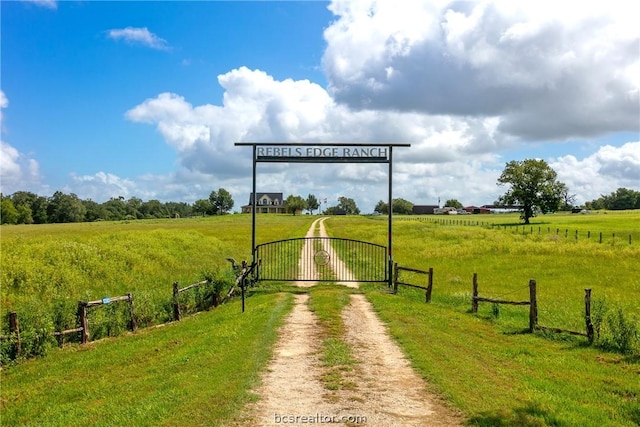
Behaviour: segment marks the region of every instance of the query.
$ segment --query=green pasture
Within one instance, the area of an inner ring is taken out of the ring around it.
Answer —
[[[526,302],[529,298],[529,279],[535,279],[537,283],[539,323],[544,326],[584,331],[584,297],[586,288],[591,288],[594,304],[603,304],[609,307],[621,307],[628,316],[640,317],[640,244],[601,244],[590,241],[559,238],[553,234],[519,234],[510,229],[501,229],[484,226],[416,220],[413,216],[394,217],[393,258],[399,265],[424,270],[434,267],[433,302],[464,310],[471,307],[473,273],[478,274],[479,296]],[[387,233],[386,217],[348,217],[324,222],[330,235],[369,241],[386,245]],[[502,306],[500,327],[515,330],[528,326],[528,312],[526,308]],[[607,228],[625,231],[616,223],[619,216],[622,223],[630,227],[640,223],[640,212],[634,214],[610,214],[606,217],[612,224]],[[405,282],[426,284],[427,277],[402,272]],[[517,215],[485,215],[481,217],[509,222],[517,221]],[[480,313],[491,313],[491,304],[480,304]],[[546,216],[547,220],[566,219],[568,215]],[[602,225],[600,217],[595,217],[597,225]],[[400,292],[415,292],[405,287]],[[581,223],[582,227],[589,227],[589,223]]]
[[[560,238],[551,234],[531,234],[471,224],[447,224],[400,216],[394,217],[394,260],[404,266],[421,269],[434,268],[433,302],[425,305],[423,291],[402,287],[395,296],[384,285],[368,284],[361,287],[418,372],[428,381],[429,387],[467,415],[468,425],[495,426],[640,426],[640,353],[637,338],[626,352],[617,351],[611,340],[620,325],[640,324],[640,236],[632,245]],[[344,329],[339,313],[353,290],[326,285],[304,290],[268,282],[250,290],[244,315],[237,300],[177,322],[83,345],[71,344],[58,349],[52,341],[45,356],[2,367],[0,387],[0,425],[226,425],[242,418],[272,350],[278,327],[291,306],[293,292],[310,292],[310,306],[321,320],[323,343],[321,356],[330,374],[324,379],[328,391],[355,386],[344,382],[341,373],[357,364],[342,337]],[[156,310],[162,314],[149,320],[148,325],[163,323],[170,318],[171,282],[187,284],[200,280],[203,273],[230,270],[226,257],[249,259],[251,219],[247,214],[211,218],[33,226],[1,226],[2,249],[1,314],[5,324],[7,311],[17,311],[23,327],[52,328],[60,311],[73,321],[76,301],[133,292],[139,317]],[[480,296],[527,301],[529,279],[537,280],[540,325],[584,331],[584,288],[592,288],[594,316],[601,315],[601,339],[589,347],[586,338],[562,334],[528,333],[528,308],[481,304],[478,314],[470,314],[473,272],[478,274]],[[640,212],[584,215],[550,215],[534,218],[550,225],[637,234]],[[387,245],[386,217],[332,217],[324,223],[330,235]],[[315,216],[258,216],[258,243],[304,235]],[[464,217],[468,220],[518,222],[517,214]],[[426,276],[408,275],[405,281],[426,283]]]
[[[23,337],[23,353],[41,355],[56,343],[51,332],[76,327],[77,301],[89,301],[132,293],[138,326],[142,327],[163,323],[172,319],[172,283],[177,281],[183,287],[211,276],[224,281],[227,289],[233,281],[230,263],[225,259],[251,260],[251,215],[229,215],[220,217],[69,224],[1,226],[0,318],[6,319],[9,311],[17,312]],[[304,235],[312,220],[309,216],[260,216],[257,220],[257,243],[289,237]],[[91,340],[116,335],[126,329],[127,304],[113,304],[89,310],[89,328]],[[196,289],[181,297],[192,302],[200,289]],[[8,334],[8,324],[5,320],[1,324],[1,335]],[[7,345],[4,341],[2,356],[5,363]]]

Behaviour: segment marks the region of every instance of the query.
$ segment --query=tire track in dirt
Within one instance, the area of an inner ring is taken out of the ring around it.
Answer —
[[[255,392],[261,397],[257,403],[250,405],[248,418],[240,421],[242,425],[261,426],[302,425],[310,424],[361,425],[385,427],[406,426],[451,426],[462,425],[463,418],[454,410],[450,409],[440,398],[427,392],[426,384],[414,371],[377,316],[365,295],[352,295],[350,303],[343,312],[343,319],[346,329],[345,341],[352,347],[354,356],[359,362],[352,371],[343,373],[346,379],[357,385],[354,390],[327,391],[321,381],[323,367],[318,358],[321,342],[318,332],[320,327],[316,317],[308,308],[308,295],[296,295],[294,307],[280,331],[280,336],[267,371],[262,378],[262,385]],[[324,226],[325,217],[313,222],[306,236],[313,237],[318,226],[321,238],[327,236]],[[310,268],[309,263],[313,263],[312,251],[308,248],[302,250],[300,268]],[[334,260],[338,260],[334,250],[328,243],[324,248]],[[296,282],[299,287],[313,286],[316,282]],[[357,283],[343,282],[345,286],[358,287]]]

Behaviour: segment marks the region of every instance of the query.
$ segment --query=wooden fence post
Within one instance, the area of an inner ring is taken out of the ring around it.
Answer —
[[[433,268],[431,267],[430,266],[429,271],[428,284],[425,296],[426,298],[426,303],[429,303],[431,300],[433,284]]]
[[[472,305],[472,313],[477,313],[478,309],[478,302],[476,298],[477,298],[478,294],[478,290],[477,273],[473,273],[473,284]]]
[[[131,293],[127,293],[130,309],[130,323],[131,329],[134,333],[135,332],[137,328],[137,323],[135,318],[133,297]]]
[[[586,288],[585,291],[585,314],[586,330],[588,339],[590,344],[594,342],[594,328],[591,319],[591,289]]]
[[[181,318],[180,308],[179,303],[179,286],[178,282],[174,282],[173,285],[173,316],[175,321],[179,321]]]
[[[398,289],[398,281],[399,271],[398,264],[396,263],[394,263],[394,278],[393,293],[396,294]]]
[[[82,328],[81,341],[82,344],[87,344],[89,337],[88,327],[87,310],[87,302],[80,301],[78,304],[78,314],[80,326]]]
[[[530,303],[529,324],[529,328],[530,332],[534,332],[537,325],[538,318],[537,305],[537,297],[536,282],[533,278],[529,281],[530,293]]]
[[[8,314],[9,320],[9,328],[10,334],[15,334],[16,338],[16,356],[20,356],[22,352],[21,346],[21,342],[19,322],[17,312],[11,312]]]

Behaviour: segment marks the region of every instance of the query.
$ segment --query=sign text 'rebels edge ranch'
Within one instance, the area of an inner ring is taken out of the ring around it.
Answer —
[[[260,162],[325,162],[338,163],[342,162],[349,163],[386,163],[389,159],[389,151],[388,147],[374,146],[315,146],[311,145],[307,146],[286,146],[260,146],[256,147],[256,160]]]

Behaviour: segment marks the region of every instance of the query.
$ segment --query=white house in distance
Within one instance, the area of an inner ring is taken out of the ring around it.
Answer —
[[[271,213],[282,214],[286,213],[286,207],[283,198],[283,193],[257,193],[256,206],[256,213]],[[241,207],[243,213],[252,213],[253,197],[253,193],[251,193],[248,204]]]

